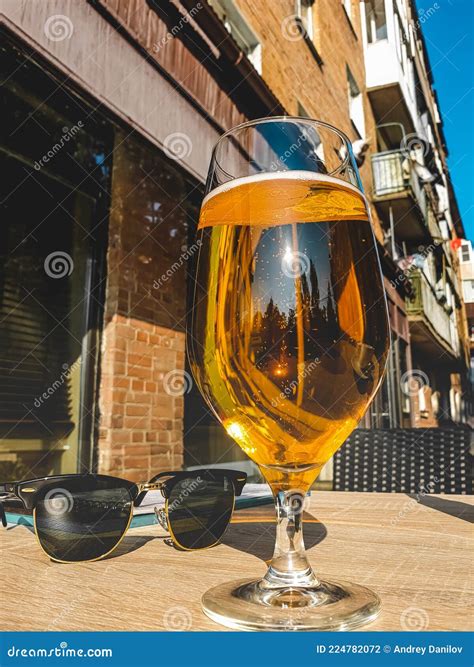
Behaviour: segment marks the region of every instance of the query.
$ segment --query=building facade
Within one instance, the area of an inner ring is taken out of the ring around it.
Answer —
[[[0,17],[7,82],[4,103],[8,126],[0,155],[6,172],[2,253],[2,404],[0,467],[4,477],[93,469],[141,480],[160,470],[239,460],[243,455],[209,413],[190,377],[185,358],[185,330],[188,311],[186,268],[195,251],[194,232],[212,146],[223,131],[247,119],[284,114],[316,117],[343,129],[351,138],[370,205],[385,278],[393,342],[387,379],[365,418],[366,427],[428,426],[466,421],[468,341],[455,242],[464,233],[446,163],[446,148],[421,30],[411,0],[336,1],[166,0],[48,0],[42,3],[2,0]]]
[[[462,284],[462,293],[465,306],[466,315],[469,334],[470,356],[470,400],[469,423],[473,427],[472,394],[472,388],[474,385],[474,251],[471,240],[463,239],[458,245],[458,257],[460,269],[460,276]]]

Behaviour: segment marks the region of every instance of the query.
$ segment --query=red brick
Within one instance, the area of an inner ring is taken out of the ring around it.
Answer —
[[[130,340],[134,340],[135,336],[135,333],[133,329],[126,325],[121,324],[117,324],[116,327],[116,331],[117,337],[125,338]]]
[[[111,440],[115,445],[120,444],[129,444],[131,441],[131,432],[124,430],[115,430],[111,432]]]
[[[139,378],[143,379],[148,380],[152,379],[153,375],[152,371],[150,369],[135,365],[128,365],[128,375],[133,378]]]
[[[130,385],[130,381],[128,377],[115,377],[113,380],[113,384],[115,388],[120,388],[129,389]]]
[[[152,369],[152,358],[148,356],[130,353],[127,357],[129,367],[132,366],[138,366]]]
[[[128,404],[125,409],[125,414],[128,416],[136,416],[140,417],[142,416],[146,416],[150,414],[150,408],[147,406]]]
[[[122,403],[124,403],[126,399],[127,393],[125,390],[113,390],[111,393],[111,398],[114,403],[124,404]]]
[[[148,456],[139,456],[131,455],[126,457],[125,455],[123,464],[125,469],[130,468],[137,468],[147,470],[149,461]]]
[[[137,417],[127,416],[123,418],[123,428],[132,430],[136,429],[141,430],[146,430],[149,425],[149,418],[145,417]]]

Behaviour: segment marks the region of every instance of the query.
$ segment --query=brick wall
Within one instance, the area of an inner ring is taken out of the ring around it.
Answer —
[[[349,116],[346,64],[349,67],[363,95],[366,137],[371,143],[370,150],[376,152],[375,121],[366,92],[364,55],[361,31],[359,2],[352,1],[352,23],[348,18],[340,0],[318,0],[313,4],[314,42],[324,64],[319,66],[309,48],[302,38],[297,39],[291,18],[294,14],[294,3],[286,0],[276,0],[270,3],[257,0],[235,0],[240,10],[254,28],[262,44],[263,78],[290,113],[297,115],[299,101],[311,117],[325,121],[341,129],[354,141],[358,138]],[[372,180],[370,164],[370,157],[366,153],[366,159],[360,171],[365,191],[370,197],[372,190]],[[372,207],[375,232],[381,241],[382,235],[377,211]]]
[[[183,457],[183,397],[178,385],[184,368],[186,294],[184,262],[180,261],[187,248],[188,227],[195,212],[190,209],[187,186],[180,172],[161,159],[156,151],[137,139],[117,133],[112,178],[106,296],[102,347],[99,401],[100,422],[99,431],[99,468],[101,472],[143,481],[157,472],[167,469],[180,469]],[[160,279],[169,270],[165,280]]]
[[[101,422],[99,434],[99,467],[101,472],[120,476],[135,480],[146,480],[159,471],[181,468],[183,455],[182,436],[183,397],[167,394],[164,378],[170,369],[182,368],[184,363],[184,334],[139,320],[115,314],[103,333],[102,376],[99,403]]]

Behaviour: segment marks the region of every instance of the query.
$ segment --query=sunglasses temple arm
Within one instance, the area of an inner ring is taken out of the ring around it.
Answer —
[[[5,496],[0,497],[0,519],[3,527],[7,528],[7,521],[5,509],[2,501],[12,497],[17,497],[16,493],[12,492],[12,487],[16,483],[0,483],[0,494],[5,494]]]
[[[147,491],[144,491],[139,493],[133,502],[133,506],[135,507],[139,507],[141,504],[147,493]]]

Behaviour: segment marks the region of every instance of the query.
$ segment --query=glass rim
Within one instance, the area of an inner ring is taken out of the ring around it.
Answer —
[[[213,159],[219,167],[225,174],[233,179],[239,178],[227,172],[220,164],[216,157],[216,153],[221,141],[231,136],[238,131],[260,124],[279,121],[287,122],[296,121],[310,125],[316,125],[321,126],[337,134],[347,149],[346,155],[338,167],[327,174],[329,176],[333,176],[337,174],[345,168],[346,168],[351,158],[352,148],[352,143],[348,136],[341,130],[327,122],[302,116],[278,115],[258,118],[249,120],[239,124],[227,130],[219,137],[214,145],[212,152],[211,163]]]

